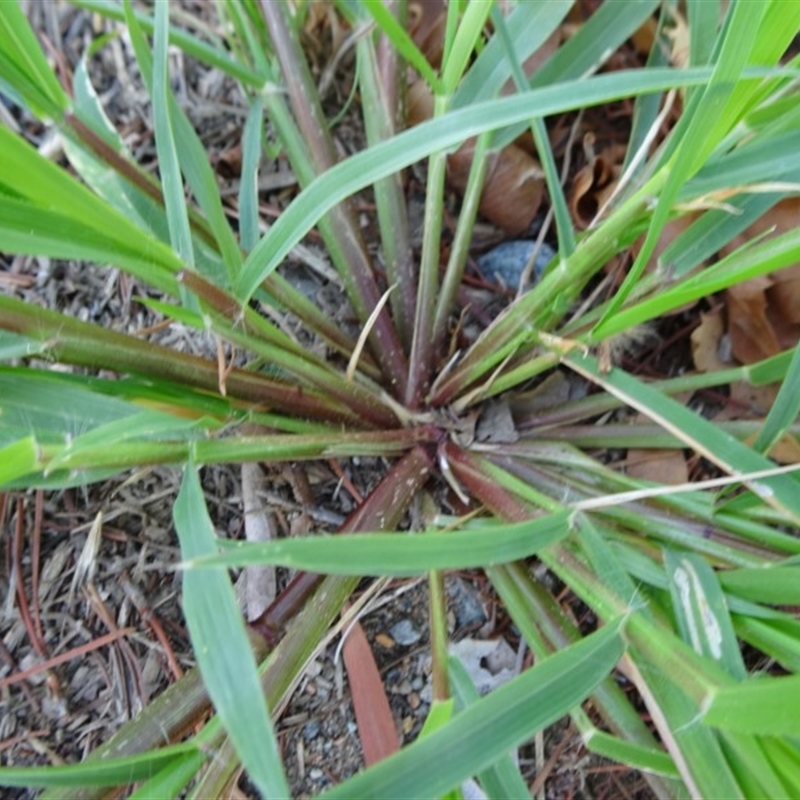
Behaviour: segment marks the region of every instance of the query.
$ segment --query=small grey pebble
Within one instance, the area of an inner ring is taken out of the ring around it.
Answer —
[[[450,606],[456,617],[457,629],[473,627],[478,627],[484,624],[487,620],[483,605],[474,586],[470,583],[458,577],[447,580],[447,594],[450,601]]]
[[[418,642],[422,636],[422,632],[415,626],[411,620],[407,619],[402,619],[391,627],[389,632],[393,639],[399,644],[403,646],[409,646]]]
[[[482,274],[489,280],[504,283],[509,289],[515,289],[518,285],[526,265],[534,251],[535,245],[534,240],[510,240],[477,257],[476,262]],[[534,281],[541,276],[545,268],[555,255],[555,251],[547,243],[542,243],[537,256],[534,267]]]
[[[393,667],[387,671],[385,678],[387,683],[390,684],[398,682],[401,676],[401,672],[397,667]]]
[[[303,726],[303,737],[306,741],[310,741],[316,738],[320,732],[320,723],[316,720],[312,720]]]
[[[411,686],[413,690],[419,692],[423,688],[424,684],[423,679],[418,676],[413,678],[411,682]]]
[[[312,780],[317,781],[324,777],[324,773],[321,769],[314,767],[309,770],[309,776]]]

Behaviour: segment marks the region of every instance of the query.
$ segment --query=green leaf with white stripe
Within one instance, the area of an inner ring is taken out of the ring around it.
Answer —
[[[691,552],[681,552],[664,548],[664,567],[667,573],[673,608],[682,638],[699,653],[719,663],[736,679],[743,680],[747,674],[724,595],[714,572],[706,560]]]

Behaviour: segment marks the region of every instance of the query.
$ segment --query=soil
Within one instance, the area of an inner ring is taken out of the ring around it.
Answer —
[[[58,491],[13,492],[0,496],[0,597],[0,761],[6,766],[75,763],[109,737],[194,664],[180,606],[179,551],[170,513],[180,477],[177,469],[146,469],[91,486]],[[363,768],[362,750],[337,638],[308,665],[304,676],[276,724],[294,796],[312,796]],[[159,317],[139,301],[149,293],[118,270],[48,259],[4,256],[0,273],[0,290],[117,330],[150,334],[164,344],[215,358],[214,342],[175,323],[161,327]],[[361,618],[382,677],[402,743],[414,740],[431,703],[426,583],[390,582],[374,596]],[[587,753],[573,725],[564,720],[518,752],[523,774],[538,797],[649,797],[649,791],[639,775]],[[263,473],[258,494],[280,534],[334,527],[357,501],[345,487],[351,482],[361,496],[368,491],[382,465],[365,461],[341,464],[345,479],[327,462],[292,472]],[[247,105],[233,82],[188,58],[176,55],[172,61],[173,89],[203,138],[227,198],[235,197],[239,181],[237,151]],[[89,59],[91,79],[104,107],[140,164],[152,164],[155,158],[149,105],[126,37],[115,38]],[[530,662],[516,634],[480,573],[447,576],[452,639],[504,640],[521,666]],[[71,74],[91,40],[117,26],[63,2],[23,3],[48,52],[58,55],[62,78]],[[240,469],[216,466],[202,472],[206,497],[217,531],[233,537],[242,536],[244,502]],[[286,275],[328,307],[342,307],[340,290],[320,249],[312,238],[294,254]],[[296,190],[296,183],[284,158],[263,166],[261,194],[265,216],[276,215]],[[53,132],[8,103],[5,112],[35,145],[59,158],[59,142]],[[326,99],[334,109],[344,103],[352,83],[352,58],[341,59]],[[363,138],[354,114],[346,114],[335,133],[344,151],[358,149]],[[180,0],[181,12],[214,29],[217,24],[212,3]],[[321,74],[331,62],[330,43],[313,54]],[[506,299],[500,286],[485,295],[499,307]],[[243,778],[235,796],[258,796]],[[3,797],[35,797],[36,791],[19,790]],[[328,500],[337,494],[335,512]]]

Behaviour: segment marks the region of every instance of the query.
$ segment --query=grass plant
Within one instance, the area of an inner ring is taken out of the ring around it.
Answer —
[[[459,701],[426,737],[325,793],[330,797],[448,797],[474,775],[491,797],[516,797],[523,780],[508,754],[555,720],[570,714],[588,749],[640,770],[660,798],[800,796],[800,623],[797,619],[800,495],[798,476],[769,457],[775,443],[797,435],[799,348],[746,367],[649,382],[598,358],[613,337],[756,276],[772,274],[800,261],[800,232],[750,242],[708,267],[707,260],[800,186],[798,69],[791,45],[800,29],[800,3],[687,0],[688,63],[678,68],[665,61],[657,35],[647,67],[603,72],[604,63],[645,21],[671,26],[677,4],[644,0],[607,2],[528,79],[521,65],[563,22],[573,3],[550,0],[513,3],[505,18],[491,1],[449,2],[441,66],[432,66],[405,31],[402,2],[341,1],[335,9],[357,33],[358,88],[368,143],[362,151],[340,161],[299,37],[303,2],[218,0],[227,40],[217,42],[171,22],[168,2],[138,11],[129,0],[75,0],[75,4],[124,25],[151,101],[159,177],[133,161],[95,94],[85,62],[65,93],[17,2],[0,2],[0,93],[59,132],[69,167],[51,162],[19,134],[0,125],[0,252],[86,261],[96,269],[118,268],[152,293],[152,310],[247,356],[232,367],[0,295],[0,486],[4,491],[84,485],[133,468],[166,463],[184,472],[173,515],[183,559],[183,608],[198,665],[82,764],[0,769],[0,786],[46,786],[45,798],[102,797],[109,787],[138,783],[133,796],[210,796],[244,770],[264,797],[286,797],[289,790],[271,717],[364,576],[430,576],[433,588],[447,569],[483,569],[537,662],[502,689],[480,699],[443,647],[433,646],[437,707]],[[540,281],[493,319],[473,342],[450,351],[456,305],[489,158],[528,128],[534,135],[554,209],[560,250]],[[276,464],[369,456],[387,464],[374,489],[336,534],[254,544],[217,538],[197,473],[206,464],[257,462]],[[600,216],[585,232],[573,229],[546,129],[547,118],[626,98],[635,102],[629,178]],[[176,48],[237,81],[248,103],[237,226],[227,217],[203,144],[169,87],[168,49]],[[278,267],[313,228],[317,230],[359,324],[347,333],[284,278]],[[705,458],[722,481],[669,488],[627,476],[601,457],[606,448],[680,448]],[[676,397],[734,381],[783,384],[773,409],[758,422],[727,424],[708,420]],[[229,569],[266,563],[297,570],[286,590],[249,632],[237,605]],[[288,157],[302,190],[270,228],[262,228],[254,172],[276,146]],[[478,141],[448,264],[441,263],[447,156],[471,136]],[[404,63],[412,65],[436,97],[433,118],[408,131],[399,129]],[[594,392],[537,412],[523,410],[531,389],[553,372],[582,377]],[[428,167],[421,252],[414,257],[401,172],[422,161]],[[517,411],[515,441],[488,443],[463,432],[497,398]],[[580,630],[529,566],[536,558],[594,614],[597,631]],[[575,316],[583,292],[641,236],[643,240],[620,287]],[[364,240],[350,197],[373,189],[383,271]],[[646,146],[668,91],[682,98],[678,121],[656,148]],[[439,505],[422,530],[408,532],[406,512],[422,494]],[[691,212],[688,228],[646,269],[667,222]],[[302,345],[278,323],[288,313],[325,345],[323,356]],[[624,405],[639,412],[649,423],[593,422]],[[622,675],[648,711],[648,725],[619,686]],[[442,501],[449,490],[463,497],[464,519]],[[441,603],[433,602],[432,629],[443,631]]]

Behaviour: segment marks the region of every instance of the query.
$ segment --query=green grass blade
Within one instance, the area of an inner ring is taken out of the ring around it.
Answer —
[[[658,4],[653,0],[614,0],[614,2],[601,4],[589,18],[578,29],[536,72],[530,80],[530,86],[536,89],[561,82],[583,79],[594,72],[652,15]],[[497,137],[496,144],[501,147],[514,140],[524,129],[524,125],[513,125]],[[551,0],[543,0],[549,5]]]
[[[59,443],[68,442],[99,426],[118,423],[139,413],[141,408],[122,399],[101,395],[82,385],[53,373],[22,369],[1,368],[0,374],[0,442],[4,443],[23,435],[34,434],[42,443]]]
[[[645,696],[648,709],[657,725],[657,730],[692,797],[710,797],[741,798],[745,796],[739,783],[729,764],[715,731],[698,721],[698,706],[685,692],[678,671],[672,672],[658,656],[645,656],[632,646],[632,657],[637,669],[636,687]],[[662,647],[669,648],[671,643],[664,642]]]
[[[179,760],[175,760],[164,767],[158,772],[140,785],[134,793],[130,795],[130,800],[152,800],[152,798],[174,798],[178,797],[187,784],[197,775],[207,758],[203,753],[198,751],[197,753],[188,755]]]
[[[752,734],[800,737],[800,674],[791,676],[755,678],[734,687],[727,687],[717,690],[710,698],[703,712],[703,723],[725,730]]]
[[[40,469],[41,465],[40,458],[40,450],[37,440],[34,436],[29,435],[8,443],[0,447],[0,487],[7,486],[17,480],[30,475]],[[0,430],[0,435],[4,434]]]
[[[69,100],[47,62],[36,38],[18,2],[0,2],[0,40],[2,44],[0,51],[0,89],[4,84],[16,94],[17,98],[38,116],[59,119],[69,105]]]
[[[153,119],[156,147],[172,246],[183,262],[190,266],[195,263],[185,195],[180,170],[173,124],[169,111],[168,41],[169,3],[158,3],[155,8],[154,50],[152,61],[152,81],[151,90],[153,106]],[[148,73],[147,59],[142,59],[142,47],[137,54],[143,74]],[[129,29],[135,24],[131,8],[128,18]],[[130,4],[126,1],[126,8],[130,9]]]
[[[483,2],[467,4],[459,21],[451,47],[446,47],[442,68],[442,92],[449,95],[455,91],[468,63],[470,57],[483,33],[483,29],[496,0],[484,0]]]
[[[622,565],[608,546],[607,531],[597,525],[589,514],[579,514],[577,518],[578,538],[589,562],[598,575],[602,575],[609,585],[613,586],[618,597],[629,604],[634,604],[639,588],[633,581]],[[647,614],[646,608],[642,613]]]
[[[513,49],[522,63],[535,52],[559,26],[573,5],[573,0],[535,0],[517,4],[506,19],[506,27],[510,31]],[[497,95],[511,76],[510,64],[506,56],[503,44],[498,37],[492,37],[466,73],[453,94],[452,108],[466,107],[479,100],[485,100]]]
[[[602,327],[602,336],[610,336],[671,311],[681,306],[752,278],[771,273],[793,265],[800,259],[800,232],[791,230],[786,233],[742,250],[738,250],[672,288],[657,292],[654,296],[628,308],[619,311]],[[780,425],[788,425],[786,419],[794,404],[785,409],[781,409]],[[795,395],[786,395],[794,401]]]
[[[630,133],[623,165],[623,176],[630,176],[629,170],[633,170],[633,174],[643,171],[645,153],[640,153],[640,148],[646,147],[646,142],[651,133],[651,127],[655,124],[661,110],[662,96],[650,94],[637,97],[635,101]],[[647,61],[647,68],[657,68],[669,66],[668,40],[664,32],[665,26],[665,19],[669,19],[669,7],[663,5]],[[633,164],[635,158],[638,164]]]
[[[531,124],[531,130],[539,157],[543,166],[549,195],[557,228],[559,251],[562,259],[568,258],[575,251],[575,234],[566,200],[545,125],[541,117],[536,117]],[[503,44],[517,88],[520,93],[528,91],[528,84],[522,69],[521,62],[516,53],[503,15],[496,9],[493,15],[493,20],[498,36]]]
[[[605,374],[601,372],[595,359],[588,356],[570,355],[562,359],[567,365],[638,410],[675,435],[688,446],[700,453],[734,476],[774,468],[774,463],[754,451],[717,427],[685,407],[618,369]],[[800,500],[797,481],[789,475],[780,475],[769,478],[763,478],[750,487],[761,499],[786,514],[793,520],[800,520]]]
[[[108,786],[123,786],[136,781],[147,779],[154,771],[183,760],[189,754],[197,750],[189,743],[170,746],[137,755],[62,766],[50,765],[43,767],[0,767],[0,786],[29,788],[33,787]]]
[[[4,126],[0,126],[0,200],[8,209],[0,218],[9,229],[16,230],[17,241],[29,241],[24,252],[35,252],[35,243],[39,235],[52,248],[56,242],[63,242],[65,250],[70,248],[71,236],[68,227],[73,226],[80,241],[91,245],[95,241],[104,248],[116,247],[125,255],[126,261],[139,263],[141,277],[159,287],[164,287],[167,280],[174,290],[173,277],[163,275],[164,270],[171,272],[181,269],[181,262],[170,249],[147,234],[60,168],[46,159]],[[54,231],[48,233],[48,226],[36,223],[36,214],[53,214]],[[33,232],[25,239],[25,226],[30,226]],[[3,239],[5,252],[15,252]],[[75,252],[78,247],[72,247],[69,252]]]
[[[788,430],[800,412],[800,345],[796,345],[794,350],[791,362],[786,377],[781,386],[762,428],[752,445],[755,451],[767,454]]]
[[[119,152],[123,150],[124,146],[120,136],[106,115],[88,74],[88,59],[90,54],[88,50],[81,58],[73,74],[74,110],[82,121],[87,125],[111,147]]]
[[[709,63],[715,44],[721,16],[720,3],[716,0],[687,0],[687,13],[690,39],[689,44],[689,59],[691,64],[698,65]]]
[[[785,782],[774,764],[775,755],[780,761],[783,754],[774,753],[776,740],[763,737],[756,737],[725,730],[722,741],[732,767],[736,772],[742,786],[747,788],[747,797],[784,798],[796,797],[800,791],[797,751],[792,749],[789,761],[790,769],[784,776],[790,779]]]
[[[223,209],[218,185],[207,156],[206,149],[187,117],[170,92],[168,99],[168,108],[175,141],[180,143],[180,147],[177,151],[178,163],[195,198],[207,220],[226,268],[229,283],[238,274],[242,261],[241,251]],[[200,261],[195,257],[198,266]]]
[[[443,92],[443,84],[436,72],[411,38],[404,26],[402,26],[381,0],[363,0],[362,5],[380,29],[400,55],[410,66],[416,70],[419,74],[437,94]]]
[[[551,83],[581,78],[591,73],[605,60],[648,19],[658,6],[656,0],[616,0],[611,3],[602,3],[578,30],[537,72],[531,80],[531,87],[542,87]]]
[[[800,672],[800,624],[797,620],[786,616],[782,619],[760,619],[750,615],[742,615],[736,614],[733,619],[737,634],[745,641],[777,661],[784,668],[793,672]]]
[[[633,95],[662,91],[678,85],[701,85],[711,73],[707,68],[692,70],[659,70],[620,72],[533,90],[522,96],[507,97],[475,104],[419,125],[344,161],[319,176],[294,200],[247,258],[237,285],[237,296],[241,299],[249,298],[255,290],[311,228],[332,208],[353,193],[438,151],[445,150],[483,132],[526,121],[533,116],[544,116]]]
[[[220,541],[224,552],[192,562],[191,567],[222,566],[241,566],[268,563],[327,574],[356,575],[418,575],[434,569],[464,569],[484,565],[505,563],[526,557],[564,538],[569,532],[569,510],[523,522],[477,530],[465,530],[443,533],[433,531],[422,534],[363,533],[355,535],[340,534],[334,537],[312,537],[274,540],[263,544],[257,543]]]
[[[242,138],[242,167],[238,206],[241,244],[245,252],[250,252],[260,238],[259,227],[258,192],[258,171],[261,154],[261,139],[263,124],[264,103],[259,96],[251,101]]]
[[[7,361],[20,358],[31,357],[43,353],[48,347],[42,342],[31,338],[6,331],[0,330],[0,361]]]
[[[505,754],[489,767],[476,775],[482,788],[490,800],[515,800],[529,796],[528,788],[517,767],[510,755]],[[461,707],[467,708],[478,702],[480,696],[465,668],[459,659],[451,657],[448,662],[448,672],[450,684],[454,695]]]
[[[719,54],[711,80],[701,95],[697,95],[673,133],[676,148],[669,163],[667,179],[653,214],[644,243],[625,279],[595,329],[596,335],[607,335],[606,326],[639,281],[660,237],[681,187],[690,179],[739,120],[755,88],[753,82],[741,80],[745,69],[750,63],[775,64],[797,29],[797,22],[787,19],[785,31],[762,52],[753,50],[765,38],[757,36],[769,3],[736,3],[731,6]]]
[[[170,41],[186,53],[255,89],[260,89],[264,82],[264,77],[229,55],[221,42],[211,43],[203,41],[179,28],[170,27],[169,32]],[[121,22],[126,22],[126,14],[119,2],[115,0],[74,0],[73,5],[87,9],[102,16]],[[142,30],[151,35],[155,28],[153,16],[136,11],[135,17]]]
[[[116,231],[110,228],[108,234],[98,232],[95,227],[89,227],[61,212],[10,198],[0,193],[0,234],[5,252],[86,261],[103,264],[114,264],[156,288],[172,294],[178,293],[178,283],[173,274],[181,267],[169,249],[143,231],[138,230],[139,246],[131,250],[114,235],[127,234],[128,230]],[[104,219],[115,220],[116,214],[104,213]],[[152,250],[145,249],[152,244]],[[114,209],[104,209],[110,213]]]
[[[668,577],[673,609],[682,638],[701,654],[719,663],[737,680],[743,680],[747,674],[723,592],[714,572],[705,559],[692,552],[678,552],[664,548],[664,564]]]
[[[439,730],[324,794],[325,800],[353,800],[357,798],[428,798],[442,795],[473,774],[481,771],[581,702],[610,671],[623,653],[618,624],[612,624],[541,662],[534,667],[464,710]]]
[[[725,590],[745,599],[757,602],[779,605],[800,605],[800,566],[769,566],[762,568],[744,568],[719,573],[719,580]]]
[[[266,798],[284,798],[290,795],[275,734],[259,680],[254,657],[229,577],[223,568],[204,572],[186,570],[183,576],[183,607],[194,650],[205,684],[216,710],[252,780]],[[196,470],[191,462],[186,468],[180,492],[174,506],[174,520],[184,559],[190,559],[216,552],[216,541]]]
[[[395,324],[401,339],[407,348],[411,342],[416,292],[414,256],[411,243],[406,196],[400,173],[374,183],[374,193],[380,231],[380,239],[388,285],[396,285],[389,298]],[[361,95],[362,115],[368,143],[372,144],[392,138],[396,131],[397,98],[392,86],[385,85],[393,79],[399,84],[400,61],[394,59],[390,76],[382,75],[378,60],[376,46],[371,37],[363,37],[357,44],[357,71]]]
[[[589,751],[644,772],[649,772],[673,779],[678,778],[679,774],[672,759],[667,753],[632,742],[625,741],[617,737],[594,728],[589,734],[583,736],[584,743]]]
[[[800,131],[792,129],[772,136],[763,135],[755,138],[750,142],[745,142],[732,151],[711,159],[679,192],[678,199],[683,202],[709,195],[716,191],[737,188],[746,192],[748,184],[760,184],[772,182],[784,184],[797,184],[798,166],[795,157],[800,139]]]

